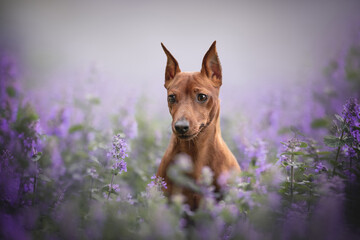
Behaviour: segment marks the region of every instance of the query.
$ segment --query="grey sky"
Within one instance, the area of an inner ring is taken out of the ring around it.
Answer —
[[[3,2],[2,26],[5,40],[16,42],[19,52],[23,59],[29,79],[36,79],[34,85],[52,80],[51,76],[61,73],[67,73],[84,69],[92,64],[96,64],[100,70],[116,79],[115,86],[125,84],[143,87],[147,91],[163,91],[162,84],[166,59],[159,42],[163,42],[177,59],[183,71],[199,71],[204,54],[213,41],[217,39],[217,47],[223,67],[224,84],[230,91],[234,87],[248,88],[262,86],[267,83],[308,79],[319,73],[329,60],[337,55],[351,40],[360,22],[360,1],[342,0],[314,1],[127,1],[52,1],[26,1],[25,3]]]

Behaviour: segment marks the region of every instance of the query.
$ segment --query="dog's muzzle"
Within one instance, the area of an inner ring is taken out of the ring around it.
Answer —
[[[176,122],[174,126],[177,133],[182,134],[186,134],[184,133],[188,132],[189,128],[189,122],[187,120],[183,119],[181,119]]]

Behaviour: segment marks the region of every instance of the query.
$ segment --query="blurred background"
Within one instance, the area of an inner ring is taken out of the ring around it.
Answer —
[[[217,40],[218,53],[223,67],[223,84],[221,95],[225,113],[228,111],[226,107],[234,96],[260,104],[263,100],[261,95],[277,92],[282,88],[306,82],[313,82],[322,76],[322,70],[326,67],[330,60],[339,56],[346,46],[355,39],[360,20],[360,2],[356,0],[302,1],[180,1],[51,1],[1,1],[0,25],[1,29],[0,42],[2,47],[17,54],[26,80],[24,84],[27,90],[42,89],[49,92],[53,87],[57,91],[76,82],[89,71],[95,71],[103,77],[102,87],[109,86],[115,92],[99,91],[100,99],[112,98],[109,102],[115,101],[126,89],[137,96],[148,96],[147,101],[155,104],[160,113],[166,111],[166,94],[163,84],[166,58],[160,46],[160,41],[164,43],[178,61],[182,71],[199,71],[203,56],[213,41]]]
[[[358,102],[360,95],[360,0],[268,1],[46,1],[0,1],[0,239],[300,239],[355,239],[360,234],[360,106]],[[199,71],[204,55],[215,39],[223,70],[223,84],[220,91],[222,136],[242,167],[241,176],[230,176],[229,185],[220,190],[224,200],[219,203],[211,185],[212,171],[204,167],[200,182],[190,178],[185,166],[192,166],[187,157],[173,165],[170,178],[181,186],[191,186],[204,197],[199,211],[191,212],[182,195],[176,194],[169,205],[162,192],[163,182],[154,176],[170,139],[171,118],[167,108],[166,91],[163,87],[166,57],[159,43],[164,43],[178,61],[182,71]]]

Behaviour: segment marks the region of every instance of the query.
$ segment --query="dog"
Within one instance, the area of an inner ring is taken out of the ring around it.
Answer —
[[[167,90],[167,99],[169,111],[172,117],[172,135],[167,149],[160,163],[156,176],[163,178],[167,185],[167,189],[164,189],[165,195],[169,197],[176,192],[179,192],[179,188],[169,179],[167,172],[169,168],[178,154],[184,153],[191,157],[193,164],[193,171],[188,175],[198,182],[203,167],[208,166],[214,174],[213,184],[218,191],[219,187],[216,181],[220,175],[232,171],[241,172],[239,164],[221,136],[220,121],[219,117],[220,111],[219,89],[222,84],[222,69],[216,48],[216,42],[215,40],[203,58],[202,67],[200,72],[181,72],[177,61],[161,42],[161,45],[167,57],[167,62],[165,72],[165,83],[164,85]],[[201,199],[200,195],[188,189],[181,189],[182,194],[186,197],[186,201],[192,209],[198,208]]]

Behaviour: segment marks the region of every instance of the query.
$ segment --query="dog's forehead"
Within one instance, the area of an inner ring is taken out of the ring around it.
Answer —
[[[183,92],[192,92],[197,89],[208,89],[206,90],[211,91],[213,90],[211,84],[207,84],[207,79],[203,77],[200,72],[180,72],[182,73],[178,73],[174,79],[172,84],[170,85],[168,90],[177,90]]]

